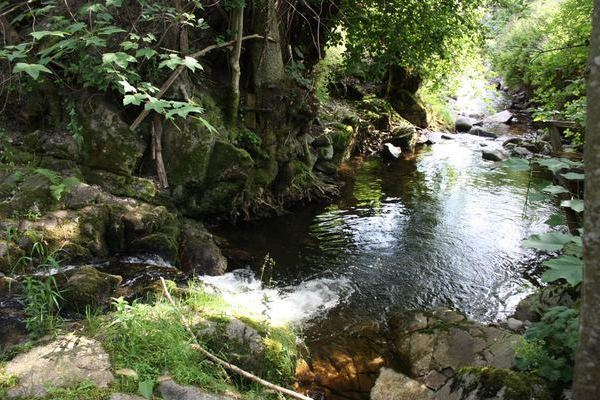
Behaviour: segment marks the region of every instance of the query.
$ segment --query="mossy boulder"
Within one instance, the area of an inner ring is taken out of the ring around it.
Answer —
[[[57,201],[53,196],[50,188],[51,182],[45,177],[39,174],[34,173],[30,173],[22,177],[22,183],[18,184],[15,188],[12,195],[4,200],[0,205],[0,215],[8,216],[30,212],[38,213],[55,208]]]
[[[453,380],[449,381],[445,386],[436,393],[435,400],[459,400],[464,399],[483,400],[487,399],[502,400],[551,400],[553,397],[544,384],[540,379],[529,375],[506,369],[485,367],[467,367],[460,370]]]
[[[72,275],[69,278],[62,288],[62,293],[64,300],[64,307],[69,310],[82,312],[88,307],[95,307],[103,305],[111,296],[114,291],[121,283],[122,277],[101,272],[90,266],[84,266],[79,269]]]
[[[82,124],[83,147],[82,152],[82,163],[91,168],[96,168],[124,175],[131,175],[138,164],[145,149],[144,141],[137,133],[130,131],[128,126],[121,118],[118,109],[98,96],[89,96],[79,104],[79,113]]]
[[[159,193],[155,182],[149,179],[132,176],[122,175],[106,171],[88,168],[83,171],[87,184],[97,185],[113,195],[133,198],[152,203],[162,203],[164,199]]]
[[[249,189],[253,181],[254,175],[254,162],[251,156],[244,150],[224,141],[216,141],[213,147],[208,167],[204,191],[201,198],[195,207],[200,214],[224,214],[231,213],[239,207],[243,201],[244,195]]]

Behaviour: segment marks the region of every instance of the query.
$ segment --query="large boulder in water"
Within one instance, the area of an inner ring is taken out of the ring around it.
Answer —
[[[485,148],[483,149],[482,150],[482,155],[483,159],[491,161],[502,161],[507,159],[508,158],[508,154],[503,149],[497,148]]]
[[[469,134],[482,137],[495,138],[499,137],[498,136],[498,135],[492,132],[491,132],[479,127],[472,127],[468,132]]]
[[[473,126],[473,124],[472,120],[466,117],[458,117],[455,122],[455,128],[457,132],[461,132],[465,133],[470,131]]]
[[[442,309],[425,312],[410,312],[395,314],[390,321],[390,325],[395,352],[400,359],[404,371],[408,372],[410,377],[423,380],[434,388],[438,388],[459,369],[466,366],[493,366],[501,368],[511,368],[514,362],[515,346],[520,342],[520,336],[508,331],[467,320],[463,315],[454,311]]]
[[[200,222],[190,220],[186,220],[182,226],[180,246],[180,268],[185,271],[192,272],[202,275],[221,275],[227,270],[227,261],[222,254],[213,237]]]

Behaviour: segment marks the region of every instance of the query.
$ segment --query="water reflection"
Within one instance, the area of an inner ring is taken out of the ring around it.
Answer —
[[[306,210],[294,215],[220,231],[234,244],[256,255],[256,260],[269,251],[278,266],[273,275],[279,285],[286,286],[317,278],[346,278],[353,291],[348,300],[330,312],[330,317],[350,321],[367,317],[383,317],[389,310],[441,306],[455,307],[480,320],[493,320],[512,307],[530,286],[521,274],[532,254],[519,245],[527,235],[545,230],[543,222],[554,210],[554,206],[546,202],[531,206],[523,213],[530,173],[509,171],[493,163],[482,160],[480,150],[481,138],[465,135],[451,141],[441,141],[419,155],[416,160],[395,162],[387,165],[375,160],[366,162],[358,172],[355,181],[346,187],[337,203],[320,210]],[[537,172],[533,177],[534,187],[545,184]]]

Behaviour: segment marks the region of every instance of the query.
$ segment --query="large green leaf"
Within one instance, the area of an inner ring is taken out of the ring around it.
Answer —
[[[565,214],[554,214],[546,220],[545,223],[551,227],[561,226],[562,225],[566,225],[566,219],[564,215]]]
[[[575,199],[573,200],[565,200],[560,203],[561,207],[565,207],[570,208],[575,211],[579,213],[584,211],[584,201],[579,199]]]
[[[545,234],[537,235],[533,235],[528,239],[522,242],[525,247],[532,248],[545,251],[557,251],[562,250],[567,243],[572,242],[574,236],[569,234],[563,234],[559,232],[550,232]]]
[[[552,282],[559,279],[565,279],[570,284],[574,286],[582,282],[583,265],[582,260],[577,257],[570,255],[563,255],[561,257],[547,261],[542,264],[549,268],[542,276],[542,280],[546,282]]]
[[[53,73],[46,66],[39,64],[17,63],[13,69],[13,73],[24,72],[31,76],[34,80],[38,79],[41,72],[48,73]]]
[[[39,40],[45,37],[50,36],[61,37],[61,38],[68,34],[69,34],[69,32],[61,31],[35,31],[37,32],[32,32],[29,34],[37,40]]]
[[[549,158],[547,159],[536,159],[535,161],[537,164],[545,167],[554,173],[558,172],[560,170],[565,168],[569,168],[571,166],[567,163],[562,161],[562,160],[554,158]]]
[[[565,193],[569,193],[569,191],[565,188],[562,186],[554,185],[550,185],[548,186],[543,188],[542,191],[553,195]]]
[[[568,173],[561,174],[562,177],[568,180],[581,181],[583,181],[585,177],[585,175],[581,173],[568,172]]]

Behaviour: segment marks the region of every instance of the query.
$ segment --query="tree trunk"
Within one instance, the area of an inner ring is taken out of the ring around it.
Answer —
[[[593,30],[591,39],[589,60],[590,74],[588,84],[587,102],[588,106],[587,113],[584,160],[585,164],[584,265],[584,275],[582,287],[582,303],[580,311],[580,337],[576,360],[573,393],[574,400],[597,400],[600,394],[600,236],[600,0],[595,0],[593,19]]]
[[[265,36],[264,40],[253,43],[252,52],[252,62],[253,82],[254,90],[258,93],[262,87],[279,84],[284,78],[284,68],[282,51],[281,50],[277,11],[275,5],[275,0],[257,0],[253,2],[253,11],[252,28],[253,32]]]
[[[243,23],[244,13],[244,7],[241,6],[232,10],[231,15],[231,23],[234,33],[234,38],[236,41],[230,56],[230,63],[232,72],[229,117],[229,121],[232,126],[236,124],[238,114],[240,98],[240,75],[241,77],[240,61],[242,42],[243,31],[244,27]]]
[[[162,116],[159,114],[155,114],[152,123],[152,153],[155,164],[160,186],[161,188],[165,189],[169,187],[166,171],[164,165],[162,154],[162,137],[163,127]]]

